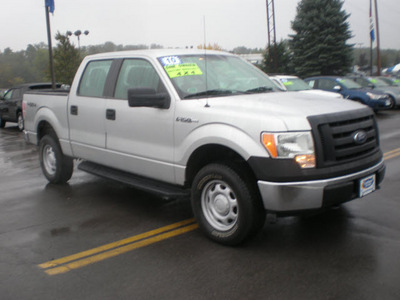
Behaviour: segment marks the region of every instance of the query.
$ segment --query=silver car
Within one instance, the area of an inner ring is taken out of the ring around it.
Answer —
[[[380,78],[378,77],[359,77],[352,76],[348,77],[350,78],[358,83],[364,87],[366,87],[374,89],[374,90],[382,92],[388,95],[390,99],[391,103],[391,108],[395,108],[396,106],[400,106],[400,87],[392,86]]]

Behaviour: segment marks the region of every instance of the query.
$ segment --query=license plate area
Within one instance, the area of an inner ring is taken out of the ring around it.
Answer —
[[[376,190],[376,176],[377,175],[373,174],[369,176],[361,179],[359,181],[359,197],[363,197],[371,193]]]

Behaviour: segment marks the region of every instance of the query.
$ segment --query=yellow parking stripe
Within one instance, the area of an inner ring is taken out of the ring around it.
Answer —
[[[141,234],[122,240],[108,244],[69,256],[51,261],[38,265],[41,269],[48,269],[44,271],[50,275],[54,275],[64,273],[74,269],[82,267],[126,252],[152,244],[193,230],[199,227],[197,224],[193,224],[194,218],[176,223],[154,230]]]
[[[396,148],[398,149],[395,149],[391,151],[385,153],[383,157],[384,157],[385,161],[386,160],[399,156],[400,156],[400,148]]]

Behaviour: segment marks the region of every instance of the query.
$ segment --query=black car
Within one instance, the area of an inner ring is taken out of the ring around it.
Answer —
[[[0,97],[0,128],[3,128],[7,122],[17,122],[19,130],[24,130],[24,124],[22,112],[22,104],[23,94],[30,90],[49,89],[53,88],[51,83],[32,83],[30,84],[24,84],[13,87],[8,90],[4,95]],[[61,88],[61,84],[56,84],[57,88]]]

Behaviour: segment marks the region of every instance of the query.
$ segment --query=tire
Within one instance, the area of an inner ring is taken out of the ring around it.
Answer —
[[[396,103],[394,98],[393,97],[393,96],[388,95],[388,96],[390,100],[390,105],[389,110],[392,110],[396,108]]]
[[[201,230],[212,240],[225,245],[237,245],[243,242],[261,228],[265,221],[266,213],[259,197],[255,190],[238,169],[224,164],[215,163],[206,166],[198,172],[193,181],[191,197],[193,212]]]
[[[54,136],[50,135],[46,135],[40,140],[39,147],[39,159],[42,171],[45,176],[49,182],[56,184],[60,184],[65,183],[71,178],[73,171],[73,159],[69,157],[63,155],[61,148],[57,140]]]
[[[6,123],[1,117],[0,115],[0,128],[4,128]]]
[[[18,129],[21,131],[25,130],[24,129],[24,121],[23,117],[22,112],[18,112],[17,119]]]

